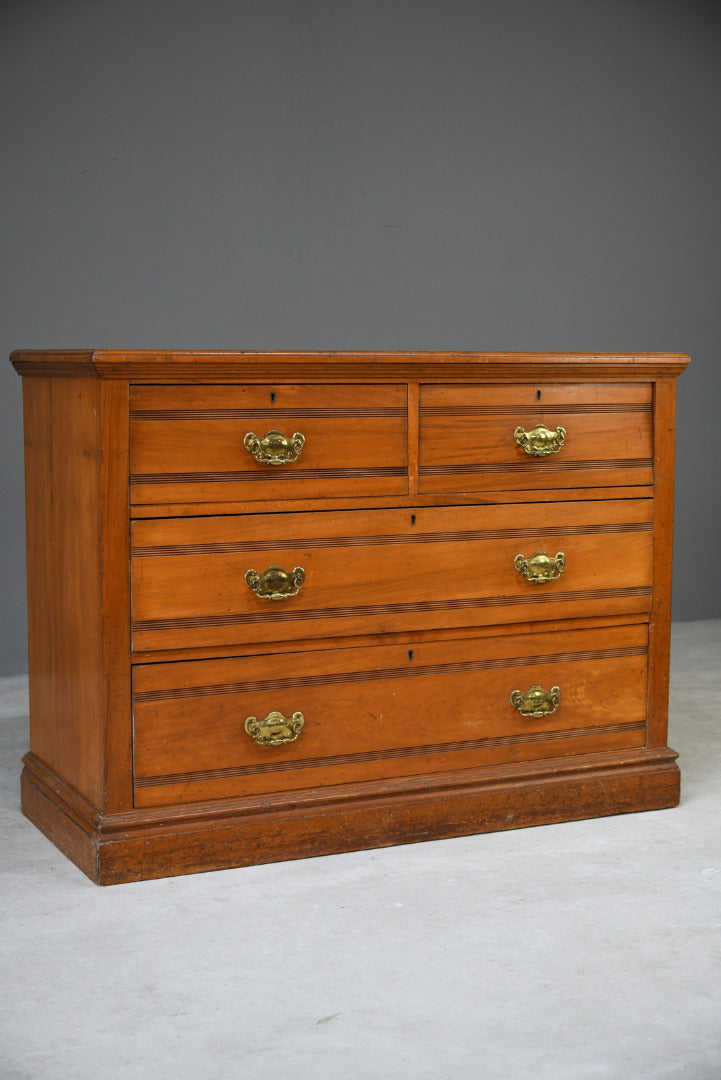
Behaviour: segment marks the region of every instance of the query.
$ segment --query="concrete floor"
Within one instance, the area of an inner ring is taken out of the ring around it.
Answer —
[[[674,625],[670,744],[680,751],[684,793],[679,809],[538,828],[101,889],[93,885],[20,815],[18,804],[19,759],[26,748],[26,692],[23,678],[0,680],[0,823],[3,845],[1,897],[4,1006],[0,1030],[1,1080],[236,1080],[336,1080],[644,1080],[721,1080],[721,621]]]

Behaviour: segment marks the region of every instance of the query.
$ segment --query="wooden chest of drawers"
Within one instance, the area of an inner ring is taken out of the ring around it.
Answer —
[[[93,352],[14,352],[12,362],[24,378],[26,456],[31,737],[22,780],[23,810],[93,881],[109,883],[676,805],[680,772],[666,743],[676,378],[689,360],[680,355]]]

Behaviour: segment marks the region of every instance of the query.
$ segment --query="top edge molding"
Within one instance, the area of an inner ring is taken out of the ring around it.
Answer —
[[[269,351],[151,350],[15,350],[9,359],[21,375],[64,376],[170,382],[189,380],[258,381],[289,379],[326,382],[332,377],[344,381],[392,381],[435,379],[461,382],[509,378],[532,381],[554,379],[626,379],[675,377],[682,372],[691,360],[685,353],[597,353],[414,351]]]

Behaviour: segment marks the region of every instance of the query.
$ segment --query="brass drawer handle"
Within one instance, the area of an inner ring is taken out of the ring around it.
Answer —
[[[550,691],[546,691],[539,685],[534,685],[524,693],[514,690],[510,695],[510,702],[519,712],[523,716],[529,718],[540,718],[555,713],[561,698],[561,692],[558,686],[552,687]]]
[[[251,568],[246,571],[244,578],[246,585],[260,598],[270,600],[283,600],[298,594],[305,580],[305,570],[297,565],[292,571],[287,572],[277,565],[273,565],[261,574]]]
[[[296,711],[288,718],[278,711],[271,711],[263,720],[259,720],[254,716],[247,717],[244,724],[244,730],[259,746],[279,746],[295,741],[298,737],[304,725],[304,716],[302,712]]]
[[[564,571],[566,559],[564,552],[559,552],[553,557],[548,555],[543,551],[538,551],[527,560],[521,553],[514,558],[514,567],[529,582],[540,584],[549,582],[558,579]]]
[[[305,436],[299,432],[295,432],[291,437],[286,437],[277,429],[269,430],[263,438],[259,438],[254,432],[248,432],[244,438],[244,445],[247,451],[261,464],[276,465],[284,465],[296,461],[300,455],[305,445]]]
[[[555,433],[540,423],[527,432],[520,426],[514,430],[514,438],[516,442],[527,454],[535,456],[545,456],[560,451],[566,440],[566,429],[560,426],[556,428]]]

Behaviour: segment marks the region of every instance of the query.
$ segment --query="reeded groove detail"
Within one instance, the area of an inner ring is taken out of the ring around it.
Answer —
[[[133,547],[131,553],[136,557],[148,557],[281,550],[299,550],[386,545],[530,538],[545,536],[552,537],[653,531],[652,522],[629,523],[568,526],[547,526],[507,529],[391,534],[382,534],[375,536],[299,539],[272,539],[252,541],[230,541],[222,543],[209,543],[144,546]]]
[[[288,610],[276,612],[241,613],[133,621],[132,628],[134,632],[183,628],[193,628],[245,624],[313,620],[332,618],[427,612],[447,610],[484,608],[505,605],[556,603],[564,601],[591,600],[651,596],[651,587],[642,587],[556,592],[552,594],[487,597],[451,600],[341,607],[322,609]]]
[[[433,744],[385,750],[281,762],[270,762],[261,764],[162,776],[136,777],[134,786],[141,788],[187,783],[229,779],[268,773],[363,763],[434,754],[451,753],[602,735],[644,730],[645,721],[635,721],[630,723],[600,725],[595,727],[548,731],[437,744]]]
[[[427,665],[411,664],[401,667],[261,680],[252,680],[195,687],[187,687],[137,692],[134,696],[135,703],[143,703],[197,697],[257,692],[278,689],[294,689],[347,683],[377,681],[399,678],[431,676],[535,665],[627,658],[647,655],[647,646],[630,646],[622,648],[549,654],[527,657],[510,657]]]
[[[435,476],[472,474],[521,473],[534,472],[551,473],[571,471],[595,471],[617,469],[643,469],[652,467],[652,459],[612,459],[572,461],[555,459],[551,462],[535,461],[531,463],[525,460],[514,462],[487,464],[433,465],[419,466],[419,476]]]
[[[406,406],[350,407],[344,408],[302,407],[298,408],[280,405],[274,408],[162,409],[135,409],[130,411],[130,421],[167,420],[214,420],[237,419],[242,420],[265,419],[288,419],[335,418],[344,419],[353,418],[406,417]]]
[[[407,468],[404,466],[394,467],[347,468],[329,469],[293,469],[287,472],[274,472],[270,475],[267,469],[262,471],[246,471],[130,474],[131,484],[176,484],[206,482],[228,483],[233,482],[253,482],[260,481],[264,483],[289,481],[361,478],[394,477],[407,477]]]

